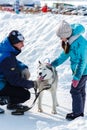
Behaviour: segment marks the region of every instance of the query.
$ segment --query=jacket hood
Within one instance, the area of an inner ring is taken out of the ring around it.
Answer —
[[[79,35],[85,32],[85,29],[83,25],[79,24],[71,24],[72,32],[72,36],[77,35]]]
[[[84,29],[83,25],[79,24],[71,24],[72,30],[72,34],[68,41],[69,41],[70,46],[75,40],[79,38],[81,34],[85,32],[85,27]]]
[[[3,53],[4,52],[9,53],[10,52],[16,54],[14,55],[18,55],[21,51],[14,48],[11,44],[8,38],[5,38],[0,44],[0,52]]]

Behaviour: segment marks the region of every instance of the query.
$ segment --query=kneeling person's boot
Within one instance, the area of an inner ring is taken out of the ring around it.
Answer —
[[[4,109],[0,108],[0,114],[4,113],[5,112]]]
[[[29,108],[30,107],[19,104],[8,104],[7,107],[8,110],[13,110],[17,109],[24,112],[29,110]]]

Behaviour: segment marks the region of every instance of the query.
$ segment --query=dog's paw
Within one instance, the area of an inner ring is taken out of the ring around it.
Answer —
[[[57,114],[57,111],[52,111],[52,114]]]
[[[39,107],[38,112],[42,112],[44,111],[40,108]]]

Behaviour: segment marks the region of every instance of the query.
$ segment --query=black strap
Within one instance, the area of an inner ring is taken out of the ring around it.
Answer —
[[[49,84],[50,87],[43,88],[43,89],[36,93],[35,91],[35,96],[36,96],[31,106],[30,108],[29,106],[29,110],[33,107],[37,99],[42,91],[50,89],[51,86]]]

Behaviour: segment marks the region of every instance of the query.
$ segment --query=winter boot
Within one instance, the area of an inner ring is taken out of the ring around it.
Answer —
[[[4,109],[0,108],[0,114],[3,114],[5,112]]]
[[[82,116],[83,118],[84,114],[83,113],[79,114],[78,115],[73,113],[70,113],[66,115],[66,119],[68,120],[72,120],[78,117]]]
[[[22,105],[18,104],[8,104],[7,107],[8,110],[13,110],[17,109],[24,112],[29,110],[29,107],[27,106]]]

